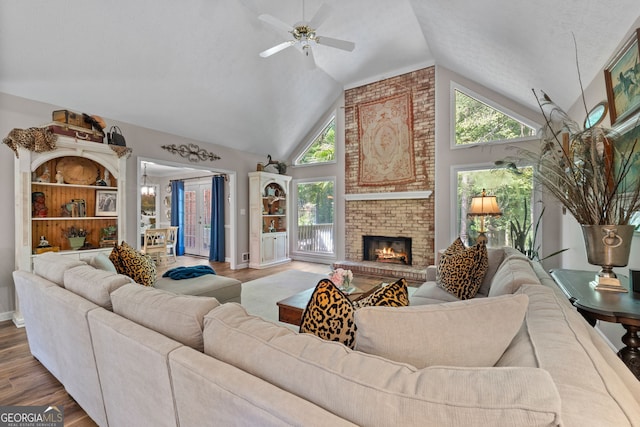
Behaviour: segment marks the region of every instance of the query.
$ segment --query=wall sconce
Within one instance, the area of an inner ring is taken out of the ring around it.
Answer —
[[[485,219],[487,216],[500,217],[502,213],[497,203],[496,196],[487,196],[484,188],[481,195],[482,196],[472,197],[471,205],[468,211],[468,216],[473,216],[480,217],[480,231],[477,239],[477,243],[484,242],[486,245],[487,241],[485,226]]]

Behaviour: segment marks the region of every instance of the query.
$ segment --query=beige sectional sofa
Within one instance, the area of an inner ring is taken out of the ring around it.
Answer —
[[[129,283],[120,284],[118,275],[94,271],[96,280],[86,281],[84,292],[71,282],[78,266],[58,264],[53,268],[35,268],[36,274],[16,270],[14,276],[32,353],[62,382],[67,390],[100,426],[294,425],[309,426],[371,425],[484,426],[619,426],[640,425],[640,384],[600,337],[568,303],[542,268],[507,249],[490,252],[490,274],[484,296],[468,301],[439,304],[437,285],[427,282],[412,297],[412,306],[404,308],[364,308],[356,311],[356,323],[362,326],[361,345],[368,353],[294,331],[248,314],[239,303],[220,304],[213,298],[178,295]],[[468,353],[459,358],[461,366],[431,365],[426,360],[436,360],[459,347]],[[500,350],[495,364],[483,367],[474,346],[487,352]],[[485,324],[484,334],[469,333],[461,324]],[[400,360],[410,353],[428,366],[420,368]],[[399,348],[408,348],[389,357],[371,353],[390,351]],[[495,343],[511,335],[503,352]],[[497,319],[513,319],[505,328]],[[109,301],[94,296],[109,293]],[[439,339],[453,344],[438,347]]]

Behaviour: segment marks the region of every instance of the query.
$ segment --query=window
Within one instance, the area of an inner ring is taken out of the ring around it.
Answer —
[[[304,165],[331,162],[335,160],[335,117],[334,115],[320,133],[312,142],[302,155],[297,158],[294,162],[295,165]]]
[[[328,255],[335,254],[334,239],[334,190],[335,184],[334,180],[324,180],[311,182],[300,182],[295,186],[297,205],[297,229],[295,247],[300,252]]]
[[[479,95],[471,96],[467,90],[463,91],[459,88],[453,88],[453,99],[455,115],[454,125],[454,140],[456,146],[491,142],[496,141],[511,141],[515,139],[534,137],[536,133],[532,123],[528,124],[522,119],[514,118],[515,114],[495,104],[490,105],[488,100],[481,100]]]
[[[527,246],[534,237],[537,216],[534,212],[539,210],[533,201],[533,168],[529,167],[520,169],[518,173],[505,169],[488,169],[457,171],[457,206],[458,232],[465,243],[470,245],[475,243],[480,227],[480,218],[467,217],[467,211],[471,203],[472,197],[481,195],[483,189],[487,189],[487,195],[495,196],[502,213],[501,218],[486,217],[485,224],[486,235],[488,239],[488,245],[493,247],[508,246],[514,247],[518,238]]]

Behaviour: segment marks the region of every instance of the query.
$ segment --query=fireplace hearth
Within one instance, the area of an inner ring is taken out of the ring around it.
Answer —
[[[411,265],[411,238],[405,237],[373,236],[363,236],[363,261],[373,261],[382,263],[386,263],[406,265]]]

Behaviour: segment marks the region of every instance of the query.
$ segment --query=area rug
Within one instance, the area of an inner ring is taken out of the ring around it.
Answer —
[[[327,277],[327,274],[314,273],[295,270],[290,270],[243,283],[241,296],[242,304],[249,314],[255,315],[274,322],[278,321],[278,311],[277,302],[304,290],[315,287],[320,280]],[[278,322],[282,325],[286,324]]]

